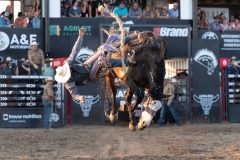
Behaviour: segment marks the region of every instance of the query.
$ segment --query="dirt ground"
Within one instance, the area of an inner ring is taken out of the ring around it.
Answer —
[[[149,160],[171,159],[172,160],[191,160],[189,159],[199,160],[214,159],[219,160],[223,159],[236,160],[240,160],[240,124],[229,124],[224,123],[220,124],[186,124],[179,127],[173,126],[171,125],[160,128],[154,125],[142,131],[138,130],[134,132],[128,130],[127,126],[112,126],[108,125],[102,126],[79,126],[60,128],[47,130],[45,129],[0,129],[0,159],[6,160],[11,159],[19,159],[23,160],[42,159],[99,159],[116,160],[116,159]]]

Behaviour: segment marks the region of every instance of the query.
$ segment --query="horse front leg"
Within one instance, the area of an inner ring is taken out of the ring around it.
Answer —
[[[149,102],[146,107],[145,105],[145,109],[142,113],[141,117],[139,121],[138,126],[139,129],[143,129],[149,126],[152,120],[156,113],[162,106],[161,100],[163,96],[163,84],[158,81],[154,81],[153,76],[150,76],[149,80],[150,88],[149,93],[150,91],[150,102]]]
[[[116,93],[117,91],[115,86],[114,85],[114,77],[113,77],[109,75],[105,77],[106,86],[109,94],[109,97],[111,101],[111,111],[109,116],[108,117],[111,123],[113,124],[117,121],[118,117],[118,109],[116,107]]]

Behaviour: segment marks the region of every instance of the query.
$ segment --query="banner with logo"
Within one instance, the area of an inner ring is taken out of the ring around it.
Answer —
[[[240,32],[236,31],[226,31],[222,32],[214,30],[209,31],[207,30],[198,30],[198,35],[199,39],[206,40],[217,40],[219,41],[220,53],[220,57],[224,57],[229,58],[233,56],[239,56],[240,50]],[[209,41],[209,43],[214,43],[214,41]]]
[[[221,121],[220,112],[221,111],[220,104],[220,82],[218,61],[219,55],[219,48],[218,41],[198,40],[194,41],[193,40],[192,61],[192,88],[193,90],[191,95],[192,97],[192,116],[194,121],[199,121],[206,120],[209,122],[217,122]]]
[[[73,100],[72,105],[72,123],[75,124],[103,124],[104,122],[104,115],[103,102],[101,98],[101,94],[105,94],[103,93],[103,89],[104,85],[100,83],[93,83],[89,82],[85,85],[77,86],[80,93],[85,96],[85,103],[80,103],[79,101]]]
[[[127,109],[128,108],[124,108],[125,102],[125,94],[127,90],[127,86],[125,85],[121,85],[115,84],[116,87],[117,85],[116,101],[116,105],[119,109],[118,113],[118,117],[119,121],[122,121],[129,122],[129,116],[128,112],[123,109]],[[107,102],[109,97],[111,96],[109,94],[108,96],[106,92],[105,97],[105,102],[104,109],[105,113],[110,114],[111,108],[111,106],[108,106]],[[141,110],[142,104],[139,104],[137,108],[134,111],[135,118],[136,117],[140,117],[141,115]],[[135,96],[133,96],[132,101],[133,102],[135,98]]]
[[[7,119],[6,118],[8,114],[8,121],[1,119],[0,123],[0,127],[16,127],[14,128],[23,127],[43,127],[43,119],[44,113],[43,111],[44,107],[42,103],[43,88],[44,88],[45,83],[43,80],[46,78],[43,76],[8,76],[0,75],[0,117]],[[62,127],[64,124],[64,97],[63,84],[58,83],[53,86],[55,96],[56,100],[54,102],[52,106],[53,110],[53,114],[51,116],[53,124],[53,127]]]
[[[83,22],[83,19],[63,18],[51,18],[50,21],[49,32],[50,30],[50,56],[55,58],[62,57],[68,57],[74,44],[76,40],[78,35],[78,31],[81,27],[86,29],[86,34],[84,38],[83,44],[83,48],[87,50],[84,51],[95,51],[99,47],[101,43],[105,41],[106,37],[101,37],[101,26],[110,26],[115,19],[109,18],[111,19],[101,18],[90,19],[86,18]],[[156,35],[157,34],[165,38],[168,44],[168,50],[167,57],[188,57],[188,52],[187,45],[188,43],[187,38],[192,33],[188,30],[188,26],[191,26],[190,21],[172,20],[168,20],[160,21],[157,19],[124,19],[122,23],[129,24],[133,24],[135,26],[125,27],[131,31],[137,30],[142,31],[156,31]],[[178,27],[181,25],[186,27]],[[164,25],[166,27],[160,27]]]
[[[44,49],[43,36],[43,30],[41,29],[19,29],[5,28],[1,28],[0,31],[0,56],[4,57],[8,57],[9,56],[15,59],[27,58],[27,54],[30,47],[30,45],[33,41],[37,41],[39,44],[39,48]]]

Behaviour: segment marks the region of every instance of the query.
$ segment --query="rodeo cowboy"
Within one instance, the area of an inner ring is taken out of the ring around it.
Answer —
[[[120,53],[120,37],[116,28],[115,24],[113,23],[111,28],[110,29],[111,33],[108,33],[109,36],[104,44],[100,46],[95,54],[83,63],[83,65],[88,65],[94,63],[92,68],[91,75],[92,78],[96,76],[98,71],[102,72],[100,74],[104,75],[109,68],[118,67],[122,67],[122,64],[121,59],[112,58],[110,57],[110,53],[115,52]],[[135,32],[125,37],[123,51],[125,55],[124,63],[127,65],[136,63],[135,58],[135,54],[143,47],[147,40],[152,39],[150,38],[154,39],[155,37],[152,32],[147,31],[143,32],[133,31]],[[129,50],[129,45],[131,45],[138,46],[133,49]],[[157,44],[156,44],[151,44],[159,47],[161,46]],[[153,39],[152,43],[157,43]]]
[[[83,40],[83,38],[85,34],[85,30],[82,28],[80,28],[79,31],[79,35],[72,49],[72,51],[70,55],[65,62],[63,66],[59,66],[56,70],[56,74],[55,77],[54,77],[57,82],[64,83],[65,88],[67,89],[72,96],[74,100],[79,101],[83,104],[85,100],[84,96],[80,95],[75,83],[80,81],[81,83],[87,79],[88,79],[89,75],[89,73],[87,69],[81,64],[75,60],[78,53],[82,46]]]

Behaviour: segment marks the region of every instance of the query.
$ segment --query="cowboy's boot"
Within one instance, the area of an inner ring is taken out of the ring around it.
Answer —
[[[74,101],[79,102],[80,102],[80,96],[77,86],[76,87],[75,82],[68,82],[64,83],[65,88],[68,90],[72,97]]]

